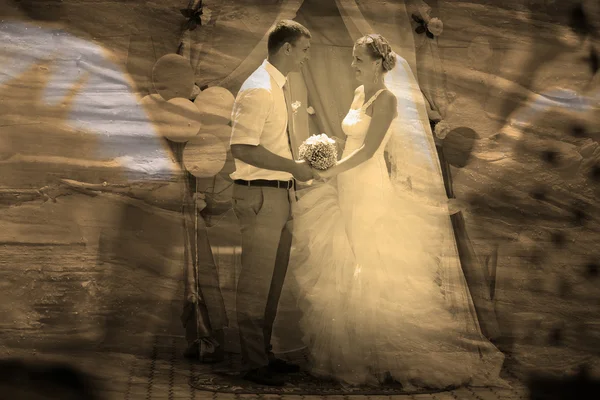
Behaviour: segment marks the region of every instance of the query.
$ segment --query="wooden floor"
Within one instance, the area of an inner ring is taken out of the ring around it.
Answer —
[[[200,374],[210,374],[211,367],[183,359],[180,354],[185,344],[181,336],[156,336],[152,340],[152,344],[145,355],[137,355],[115,352],[78,351],[69,353],[57,353],[35,352],[23,349],[9,349],[8,355],[26,360],[31,365],[39,366],[49,363],[66,362],[79,370],[93,376],[93,390],[106,400],[161,399],[212,399],[280,398],[311,399],[323,398],[319,396],[298,396],[282,394],[273,394],[263,395],[215,392],[196,390],[193,386],[193,378]],[[406,399],[474,399],[497,400],[524,399],[528,398],[528,388],[513,375],[506,376],[513,387],[509,389],[487,388],[462,388],[447,392],[433,394],[399,395],[391,397]],[[15,384],[9,385],[0,381],[0,386],[4,393],[18,393],[19,386]],[[378,399],[382,396],[368,396],[342,396]],[[18,396],[10,398],[23,398]]]
[[[0,245],[1,274],[0,279],[4,283],[3,297],[12,301],[8,307],[3,303],[2,345],[0,349],[3,359],[18,358],[38,363],[45,360],[57,360],[67,362],[93,375],[102,394],[108,399],[159,399],[252,398],[257,396],[211,392],[196,390],[189,383],[199,373],[210,373],[210,367],[185,360],[182,356],[185,342],[179,317],[181,309],[182,282],[173,285],[170,291],[162,294],[156,290],[171,287],[160,274],[144,277],[125,265],[118,265],[124,270],[117,276],[103,272],[103,278],[90,266],[99,265],[108,268],[106,261],[99,263],[97,259],[105,259],[102,255],[91,252],[83,245],[5,245]],[[513,390],[461,389],[443,394],[402,396],[397,397],[415,399],[477,399],[502,400],[528,398],[525,383],[531,372],[542,369],[559,375],[568,370],[575,371],[582,361],[588,359],[591,341],[587,349],[574,346],[548,346],[543,336],[519,339],[507,361],[508,378],[513,386]],[[514,312],[522,317],[522,329],[529,333],[532,317],[526,315],[523,309]],[[236,331],[228,330],[228,350],[236,352]],[[129,284],[135,280],[142,281],[141,286],[155,288],[144,298],[138,287]],[[279,329],[279,340],[285,342],[286,336],[293,337],[297,332]],[[548,330],[543,321],[535,327],[534,336]],[[10,265],[17,255],[21,263]],[[93,288],[89,277],[95,274]],[[233,294],[225,291],[225,298]]]

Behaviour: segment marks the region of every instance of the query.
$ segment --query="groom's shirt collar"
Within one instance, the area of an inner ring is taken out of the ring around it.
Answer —
[[[274,66],[267,60],[265,59],[263,63],[264,67],[267,71],[273,78],[279,87],[282,88],[285,84],[287,82],[287,78]]]

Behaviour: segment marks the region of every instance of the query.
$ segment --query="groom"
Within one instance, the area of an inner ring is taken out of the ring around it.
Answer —
[[[236,98],[232,114],[231,152],[235,160],[236,170],[231,176],[235,183],[232,196],[235,212],[240,222],[242,235],[242,265],[236,292],[236,308],[245,378],[256,383],[274,386],[284,385],[282,374],[298,372],[299,367],[274,357],[271,344],[272,330],[290,255],[291,235],[288,223],[291,219],[291,202],[294,197],[295,180],[306,181],[313,179],[312,169],[303,162],[294,161],[288,129],[289,101],[284,92],[288,73],[299,68],[308,58],[311,34],[304,26],[293,21],[283,19],[268,34],[268,57],[245,81]]]

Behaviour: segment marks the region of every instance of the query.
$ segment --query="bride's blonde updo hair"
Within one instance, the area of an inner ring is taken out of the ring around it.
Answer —
[[[382,66],[385,72],[392,70],[396,64],[396,55],[389,43],[381,34],[368,34],[358,39],[355,43],[355,45],[364,46],[369,52],[373,59],[382,59]]]

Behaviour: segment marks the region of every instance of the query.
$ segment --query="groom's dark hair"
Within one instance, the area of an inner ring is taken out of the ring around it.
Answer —
[[[310,31],[302,25],[292,20],[281,20],[273,27],[269,33],[268,40],[268,55],[274,55],[286,42],[294,45],[299,38],[303,36],[310,39],[311,37]]]

